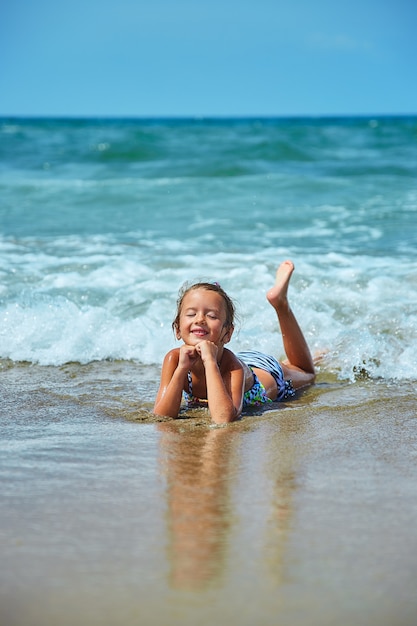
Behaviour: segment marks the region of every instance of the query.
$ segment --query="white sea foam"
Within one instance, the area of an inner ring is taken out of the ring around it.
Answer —
[[[48,243],[42,253],[31,252],[31,241],[26,242],[26,254],[22,254],[21,245],[2,242],[3,277],[0,295],[0,321],[1,356],[14,360],[56,365],[71,361],[86,362],[105,359],[132,359],[146,364],[161,363],[165,352],[176,343],[170,330],[178,288],[186,280],[218,280],[236,301],[240,319],[230,347],[237,349],[254,347],[282,357],[282,344],[274,313],[264,297],[272,282],[277,262],[290,255],[288,250],[265,248],[256,253],[221,252],[196,254],[191,248],[181,253],[181,242],[176,240],[133,246],[102,237],[88,239],[71,237]],[[417,340],[417,309],[416,305],[417,263],[400,264],[386,257],[352,256],[335,253],[321,256],[310,254],[294,258],[296,269],[290,288],[291,302],[312,349],[328,349],[325,366],[343,378],[351,379],[366,371],[370,376],[390,379],[417,379],[417,364],[412,346]],[[14,257],[14,272],[6,272],[6,259]]]

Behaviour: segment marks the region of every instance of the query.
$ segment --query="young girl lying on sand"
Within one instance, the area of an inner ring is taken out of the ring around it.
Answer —
[[[177,313],[173,326],[177,339],[183,341],[183,346],[170,350],[165,356],[162,368],[160,385],[154,407],[154,414],[178,418],[183,393],[188,404],[208,406],[212,420],[218,424],[231,422],[238,419],[244,406],[284,400],[294,395],[296,389],[312,384],[315,378],[313,359],[302,332],[288,302],[287,292],[294,265],[288,260],[282,263],[277,270],[275,284],[266,294],[268,300],[275,310],[277,315],[287,359],[280,363],[273,357],[254,351],[235,353],[224,347],[230,340],[234,330],[234,304],[224,290],[216,283],[196,283],[181,292],[178,301]]]

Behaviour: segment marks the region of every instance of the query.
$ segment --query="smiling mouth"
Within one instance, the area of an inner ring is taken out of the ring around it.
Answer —
[[[198,337],[202,337],[207,335],[208,334],[207,331],[200,329],[198,329],[191,331],[193,335],[194,335]]]

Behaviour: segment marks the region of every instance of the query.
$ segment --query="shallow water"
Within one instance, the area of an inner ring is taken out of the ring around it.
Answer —
[[[221,428],[212,426],[203,409],[184,420],[159,420],[150,414],[155,387],[150,371],[130,362],[103,362],[88,365],[70,364],[57,368],[3,363],[1,494],[2,513],[1,624],[38,626],[84,624],[206,624],[217,623],[305,625],[362,624],[415,624],[417,605],[415,593],[417,540],[417,489],[416,485],[417,441],[414,385],[362,380],[349,384],[321,371],[316,385],[291,402],[276,406],[264,413],[249,412],[237,423]]]

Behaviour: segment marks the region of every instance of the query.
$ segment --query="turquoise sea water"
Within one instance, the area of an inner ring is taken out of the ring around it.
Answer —
[[[157,365],[174,342],[170,328],[177,291],[183,281],[204,278],[219,280],[237,302],[241,323],[231,348],[259,347],[283,355],[275,323],[264,297],[280,260],[292,258],[297,268],[292,282],[291,301],[312,349],[328,349],[327,367],[342,379],[354,379],[354,372],[364,368],[372,376],[397,380],[417,378],[417,363],[414,346],[417,336],[417,117],[390,118],[178,120],[64,120],[1,119],[0,124],[0,354],[1,358],[50,365],[108,359],[122,359]]]

